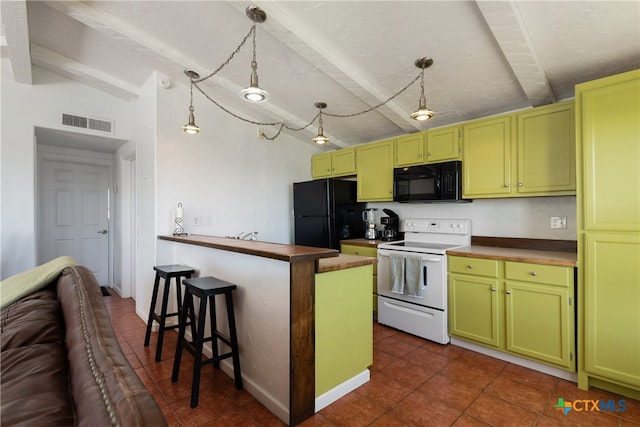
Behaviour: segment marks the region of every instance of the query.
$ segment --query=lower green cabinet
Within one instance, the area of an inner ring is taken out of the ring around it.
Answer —
[[[449,296],[449,331],[450,335],[567,370],[575,371],[575,309],[573,268],[567,267],[453,256],[449,256],[448,292]]]
[[[341,244],[340,252],[346,254],[364,256],[377,258],[377,247],[375,246],[371,247],[355,245],[345,244]],[[376,314],[377,312],[377,264],[373,264],[372,294],[373,306],[373,313]]]

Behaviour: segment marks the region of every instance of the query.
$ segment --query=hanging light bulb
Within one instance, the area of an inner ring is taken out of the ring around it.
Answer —
[[[433,61],[431,58],[423,57],[416,60],[415,63],[416,67],[421,68],[421,94],[419,100],[419,108],[413,113],[410,116],[412,119],[420,121],[425,121],[431,118],[435,115],[435,112],[429,109],[426,105],[426,100],[424,92],[424,69],[432,65]]]
[[[322,145],[330,141],[323,133],[322,109],[327,107],[327,104],[323,102],[317,102],[314,104],[319,110],[319,125],[318,132],[317,136],[311,140],[317,144]]]
[[[253,44],[253,55],[251,65],[252,70],[250,80],[250,86],[240,91],[240,96],[247,101],[256,102],[260,102],[268,100],[269,96],[268,92],[260,88],[258,82],[256,54],[256,23],[263,23],[266,19],[266,14],[263,10],[256,6],[249,6],[246,10],[247,15],[254,23],[252,28]]]
[[[190,70],[184,70],[185,74],[190,78],[190,101],[189,112],[188,123],[182,126],[182,130],[186,133],[192,135],[200,133],[200,129],[195,123],[193,101],[193,80],[199,78],[199,74],[194,71]]]

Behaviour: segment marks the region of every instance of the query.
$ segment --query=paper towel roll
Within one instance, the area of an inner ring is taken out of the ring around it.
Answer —
[[[179,203],[178,206],[175,211],[174,228],[173,234],[175,235],[179,235],[186,234],[185,232],[184,234],[183,208],[181,203]]]

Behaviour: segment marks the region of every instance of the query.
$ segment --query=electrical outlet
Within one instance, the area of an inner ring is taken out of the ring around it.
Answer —
[[[193,217],[193,226],[202,226],[203,224],[203,218],[201,215],[197,215]]]
[[[550,228],[553,229],[566,229],[567,227],[567,219],[566,215],[561,217],[551,217],[550,220]]]

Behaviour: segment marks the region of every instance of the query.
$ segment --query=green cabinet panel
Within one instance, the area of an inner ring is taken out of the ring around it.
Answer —
[[[511,115],[506,115],[463,124],[463,198],[499,197],[508,195],[511,191],[513,155],[511,143],[512,138],[511,131]]]
[[[425,133],[418,133],[414,134],[411,134],[399,137],[395,140],[395,154],[394,165],[395,167],[415,165],[424,163],[426,159],[425,154]]]
[[[580,302],[579,311],[579,357],[578,386],[586,390],[592,385],[640,400],[640,144],[640,69],[576,85],[577,188],[579,287]]]
[[[346,254],[364,256],[370,257],[377,258],[377,247],[366,247],[357,245],[341,244],[340,248],[340,252]],[[372,296],[373,310],[374,314],[377,313],[377,263],[373,265],[372,290]]]
[[[575,308],[573,268],[567,267],[454,256],[448,256],[448,293],[449,331],[450,335],[570,371],[575,371]]]
[[[366,370],[373,362],[373,327],[371,317],[370,280],[372,273],[372,265],[358,267],[316,274],[315,283],[315,393],[317,397]]]
[[[355,148],[348,148],[325,153],[317,154],[312,156],[312,178],[315,179],[331,177],[354,175],[356,172]]]
[[[582,153],[584,164],[584,229],[589,230],[619,230],[640,231],[640,80],[628,75],[626,79],[597,87],[587,84],[581,86],[580,109]]]
[[[461,160],[460,145],[460,137],[461,127],[458,125],[432,129],[427,132],[426,139],[426,159],[427,163],[457,160]]]
[[[574,102],[570,101],[541,107],[516,115],[517,125],[517,138],[518,160],[517,177],[517,192],[529,195],[564,192],[568,194],[575,194],[576,185],[575,122]]]
[[[358,201],[364,202],[385,201],[393,201],[393,163],[394,143],[393,139],[373,143],[361,145],[356,147],[356,154],[358,159],[357,166],[357,185]]]
[[[449,334],[494,347],[500,347],[501,343],[500,318],[500,311],[498,298],[499,292],[499,283],[497,279],[455,274],[448,274],[448,295],[449,305],[448,310]]]
[[[640,389],[640,237],[638,233],[628,234],[593,232],[585,236],[586,257],[585,262],[585,288],[583,296],[583,304],[585,308],[585,367],[586,371],[633,386]]]
[[[573,288],[562,288],[510,281],[505,281],[506,350],[521,355],[567,368],[571,370],[575,370],[574,344],[575,340]],[[560,273],[571,269],[555,267]]]
[[[312,156],[312,178],[314,179],[331,177],[332,171],[332,166],[331,153],[322,153],[320,154],[316,154]]]

